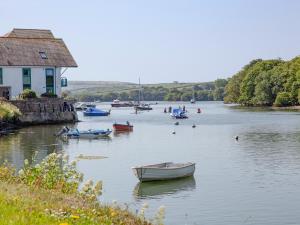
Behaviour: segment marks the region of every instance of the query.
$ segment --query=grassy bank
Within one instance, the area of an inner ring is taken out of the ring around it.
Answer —
[[[99,224],[104,225],[116,224],[131,225],[151,225],[145,219],[142,213],[138,215],[129,212],[127,208],[121,208],[116,205],[103,205],[97,200],[97,196],[101,194],[102,186],[101,182],[94,183],[88,180],[79,190],[79,185],[84,177],[76,170],[76,162],[68,163],[66,158],[54,153],[51,154],[39,164],[30,165],[27,159],[24,163],[24,168],[17,172],[14,168],[5,163],[0,166],[0,224],[21,225],[26,224],[45,225],[69,225],[73,224],[88,225],[95,225]],[[163,224],[159,222],[156,224]]]
[[[127,211],[119,208],[115,208],[108,206],[96,206],[75,195],[70,195],[48,190],[30,188],[25,185],[17,183],[9,183],[1,181],[0,184],[0,224],[21,225],[25,224],[46,225],[70,225],[76,224],[80,225],[113,224],[148,224]]]

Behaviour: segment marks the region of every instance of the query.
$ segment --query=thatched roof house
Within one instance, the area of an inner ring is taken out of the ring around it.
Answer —
[[[13,29],[11,32],[1,37],[0,38],[0,66],[45,66],[68,67],[77,67],[76,63],[62,39],[55,38],[50,30],[21,29]],[[45,55],[45,57],[41,57],[41,53]]]
[[[63,40],[59,38],[55,38],[50,30],[32,29],[13,29],[13,30],[0,38],[0,86],[8,87],[11,96],[18,95],[23,89],[28,88],[32,89],[39,93],[50,92],[60,95],[61,90],[60,89],[61,67],[78,67],[70,52],[66,46]],[[18,81],[21,83],[17,88],[14,83]],[[23,86],[22,83],[22,74],[23,76]],[[20,70],[17,73],[16,70]]]

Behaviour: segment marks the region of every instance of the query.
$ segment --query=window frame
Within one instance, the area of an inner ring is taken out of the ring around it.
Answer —
[[[48,59],[47,55],[45,51],[40,51],[39,54],[42,59]]]
[[[0,67],[0,85],[3,85],[4,84],[3,79],[3,68]]]
[[[31,68],[22,68],[22,76],[23,90],[27,89],[31,89],[32,87],[31,72]],[[25,76],[29,76],[29,84],[26,83],[25,85],[24,81],[25,71],[28,71],[28,74]]]
[[[46,88],[46,93],[51,93],[56,94],[56,80],[55,69],[53,68],[45,68],[45,72]],[[47,85],[47,77],[52,77],[53,81],[53,82],[52,86]],[[52,71],[52,74],[47,74],[47,71]],[[53,91],[48,91],[51,90]]]

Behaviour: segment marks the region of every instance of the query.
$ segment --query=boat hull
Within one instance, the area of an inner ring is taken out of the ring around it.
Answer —
[[[195,163],[190,163],[180,168],[160,168],[152,167],[154,168],[148,167],[136,167],[132,168],[134,172],[134,173],[141,182],[148,181],[149,181],[169,180],[193,176],[195,169]]]
[[[150,107],[137,106],[136,105],[135,109],[141,111],[148,111],[154,109]]]
[[[96,138],[100,138],[109,137],[112,131],[110,130],[105,130],[107,131],[101,130],[97,131],[89,131],[71,132],[66,133],[65,136],[69,138],[92,138],[92,139]]]
[[[112,102],[111,107],[118,107],[116,108],[123,107],[134,107],[135,105],[134,104],[126,103],[113,103]]]
[[[120,132],[133,131],[133,125],[118,124],[114,124],[113,127],[114,130],[118,132]]]
[[[83,112],[83,115],[86,116],[108,116],[109,114],[109,112],[98,113],[96,112]]]
[[[171,114],[171,117],[177,119],[188,119],[188,116],[184,114],[185,115],[177,115]]]

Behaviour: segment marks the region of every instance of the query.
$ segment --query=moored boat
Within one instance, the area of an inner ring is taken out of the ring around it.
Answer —
[[[96,106],[96,105],[92,103],[87,103],[79,102],[75,104],[75,109],[78,110],[86,110],[88,108],[95,108]]]
[[[135,109],[141,111],[146,111],[154,109],[153,108],[149,106],[151,105],[148,104],[141,104],[137,106],[135,106]]]
[[[87,108],[83,113],[84,116],[108,116],[110,113],[110,111],[105,111],[95,108]]]
[[[116,123],[113,124],[113,129],[117,132],[124,132],[133,131],[133,125],[131,125],[128,121],[126,124],[122,124]]]
[[[136,176],[141,182],[144,181],[168,180],[186,177],[193,176],[195,169],[195,163],[187,162],[189,163],[177,163],[168,162],[164,163],[150,165],[133,167],[133,171]]]
[[[110,105],[113,107],[133,107],[137,105],[132,102],[121,102],[117,99],[112,101],[114,102]]]
[[[171,114],[172,118],[179,119],[187,119],[188,117],[186,113],[187,112],[180,109],[173,109],[172,113]]]
[[[98,130],[90,129],[85,131],[81,131],[77,129],[70,129],[67,127],[65,127],[55,135],[59,136],[63,136],[69,138],[95,138],[108,137],[111,133],[112,131],[108,129],[106,130]]]

